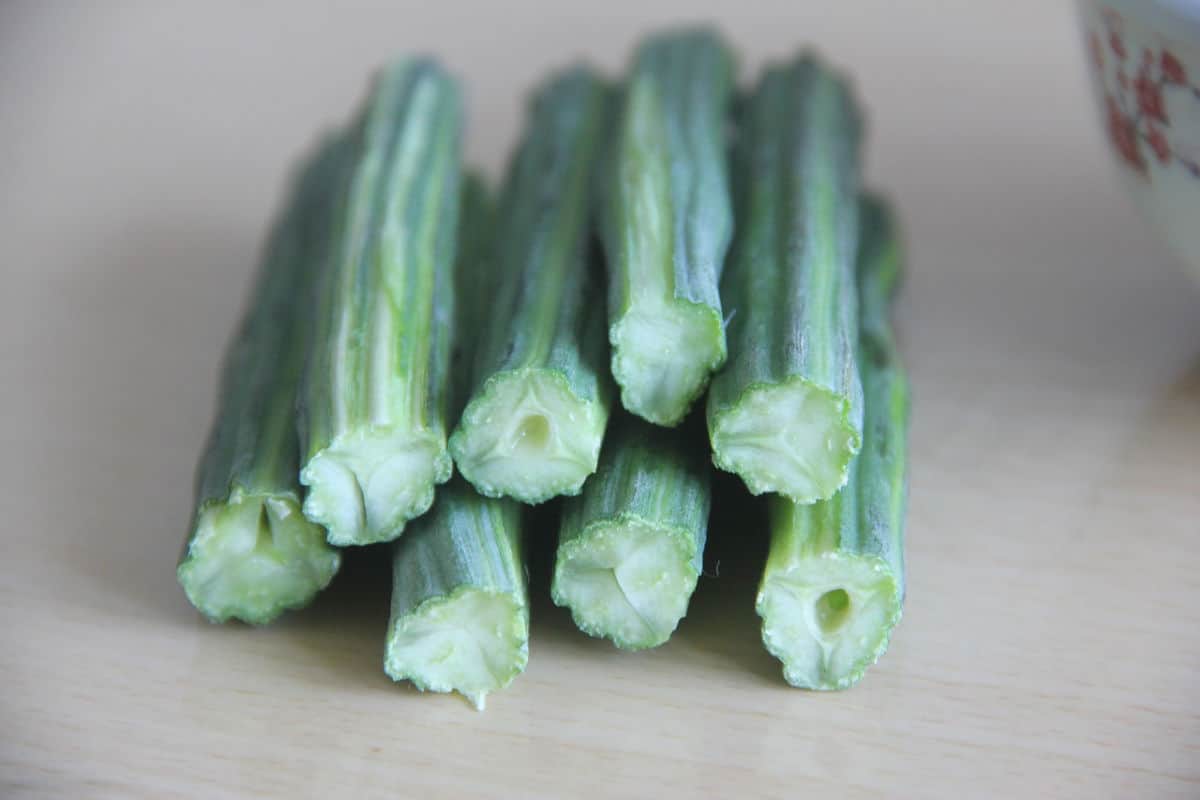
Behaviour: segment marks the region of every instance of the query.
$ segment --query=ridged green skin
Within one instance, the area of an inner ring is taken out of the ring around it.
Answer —
[[[345,136],[328,139],[302,168],[268,241],[248,308],[226,355],[221,376],[217,416],[197,469],[196,508],[177,574],[193,604],[215,622],[235,618],[254,624],[265,624],[287,609],[305,606],[332,578],[339,565],[339,553],[324,542],[324,531],[300,518],[299,449],[293,413],[307,345],[307,300],[324,251],[332,208],[330,193],[344,169],[348,148]],[[212,532],[218,536],[236,536],[237,513],[224,513],[247,504],[259,504],[257,537],[252,548],[236,555],[219,545],[213,550],[200,539],[203,518],[217,520]],[[222,573],[234,569],[232,559],[252,584],[232,598],[215,596]],[[280,515],[297,521],[290,532],[278,524]],[[255,584],[255,571],[272,578]],[[294,532],[298,538],[289,543],[279,539]]]
[[[385,669],[394,680],[411,679],[421,690],[461,692],[481,709],[488,690],[502,687],[524,668],[528,652],[528,597],[521,545],[520,508],[510,500],[482,498],[458,477],[440,489],[432,510],[412,524],[410,531],[393,545],[393,580],[392,613],[385,654]],[[480,341],[471,311],[483,309],[491,298],[487,283],[491,271],[487,269],[489,245],[493,229],[493,210],[484,183],[477,175],[468,175],[463,184],[456,272],[459,285],[473,289],[462,293],[455,351],[456,370],[463,374]],[[469,686],[438,670],[449,665],[467,665],[467,671],[478,674],[493,667],[482,649],[489,643],[507,657],[493,674],[494,686]],[[486,608],[499,622],[498,628],[476,627],[476,640],[481,646],[463,647],[463,640],[453,638],[455,627],[470,631],[472,612]],[[462,406],[470,382],[457,377],[453,405]],[[443,639],[428,657],[414,650],[424,640],[439,636]],[[405,638],[404,632],[415,625],[421,632]]]
[[[487,310],[474,325],[464,316],[464,325],[488,331],[480,341],[474,371],[475,393],[495,374],[526,369],[542,369],[562,375],[575,395],[588,402],[606,403],[610,386],[605,378],[603,318],[593,297],[599,282],[588,253],[589,190],[609,108],[609,93],[596,75],[585,68],[576,68],[550,79],[533,97],[525,135],[509,169],[498,205],[490,276],[482,277],[482,286],[464,287],[464,291]]]
[[[475,350],[484,333],[478,322],[486,316],[494,296],[495,270],[490,268],[492,256],[491,247],[495,229],[495,209],[494,200],[485,180],[479,173],[468,171],[463,178],[460,199],[458,242],[456,249],[455,284],[456,288],[455,309],[456,315],[452,367],[451,419],[459,419],[472,387]]]
[[[461,109],[457,87],[433,62],[407,59],[388,68],[379,75],[361,117],[353,173],[345,187],[335,234],[335,250],[322,287],[312,354],[300,405],[304,464],[300,480],[309,487],[304,509],[309,518],[328,527],[331,544],[361,544],[394,539],[402,532],[405,522],[429,509],[436,484],[449,479],[451,463],[445,444],[453,308],[453,273],[460,186]],[[410,466],[398,466],[409,453],[413,453]]]
[[[511,594],[527,607],[527,589],[520,537],[520,506],[514,502],[479,496],[465,481],[455,480],[443,489],[434,508],[420,519],[419,533],[414,523],[414,535],[394,544],[394,581],[391,607],[393,621],[411,613],[428,600],[448,597],[463,586]]]
[[[601,236],[609,268],[609,336],[613,345],[612,368],[626,409],[656,424],[673,426],[681,422],[692,402],[703,392],[710,374],[725,362],[726,348],[719,285],[733,228],[725,129],[734,80],[733,55],[714,32],[704,29],[688,29],[652,37],[639,48],[624,97],[613,149],[609,154],[601,217]],[[693,315],[695,342],[682,340],[683,329],[661,330],[646,336],[622,335],[622,327],[640,311],[666,322],[671,315],[659,312],[662,307]],[[636,368],[647,363],[670,363],[690,376],[672,385],[653,386],[653,380],[672,371]]]
[[[859,155],[861,124],[853,98],[841,78],[806,55],[767,71],[745,107],[738,150],[739,180],[736,188],[738,233],[721,288],[728,315],[729,365],[712,381],[707,410],[716,466],[739,474],[753,493],[779,492],[800,503],[831,497],[846,481],[853,456],[861,445],[863,402],[857,363],[858,315],[854,275],[858,230]],[[834,476],[808,488],[773,479],[770,452],[758,463],[737,460],[727,451],[720,431],[751,393],[765,389],[811,387],[827,398],[837,425],[811,443],[811,452],[793,453],[800,462],[820,463]]]
[[[552,588],[554,603],[570,608],[577,626],[590,635],[609,638],[620,648],[637,650],[665,643],[684,615],[702,568],[711,496],[710,469],[695,432],[683,427],[671,430],[653,426],[623,413],[612,425],[597,474],[587,481],[581,496],[565,501]],[[601,571],[606,590],[578,603],[579,587],[571,582],[596,579]],[[636,566],[628,559],[611,561],[609,536],[625,536],[622,556],[642,556]],[[647,563],[644,555],[653,552],[652,561]],[[589,565],[581,573],[580,562]]]
[[[514,501],[481,497],[462,479],[456,479],[441,489],[432,510],[414,523],[411,532],[393,545],[393,586],[390,618],[384,670],[395,680],[411,680],[421,691],[459,691],[482,710],[487,692],[505,687],[527,665],[529,625],[528,593],[521,538],[521,508]]]
[[[859,359],[866,402],[863,449],[857,462],[860,552],[875,554],[886,561],[896,581],[902,599],[905,593],[904,526],[907,508],[907,438],[911,392],[890,321],[891,303],[901,276],[901,243],[894,217],[886,202],[874,195],[866,195],[862,204],[862,239],[858,275],[860,295],[861,333]]]
[[[603,305],[596,303],[600,279],[589,252],[590,187],[609,108],[609,93],[599,79],[586,69],[577,68],[552,78],[533,98],[525,136],[512,163],[500,198],[490,275],[481,276],[463,288],[474,304],[462,317],[462,335],[479,337],[471,398],[449,444],[459,471],[486,496],[511,496],[534,504],[560,494],[576,494],[585,477],[595,470],[611,400],[611,383],[607,374]],[[516,393],[518,383],[550,385],[562,391],[577,420],[547,416],[554,435],[575,437],[580,463],[574,474],[520,487],[503,482],[504,476],[528,474],[522,461],[539,456],[514,453],[507,447],[483,447],[478,443],[512,422],[523,406],[496,407],[496,394],[505,384]],[[485,461],[505,463],[499,479],[481,468]]]
[[[758,610],[763,619],[763,637],[767,648],[784,661],[785,676],[792,684],[815,689],[842,689],[855,684],[886,650],[892,630],[901,617],[904,592],[904,524],[907,494],[907,432],[910,391],[889,322],[890,301],[899,273],[900,257],[897,237],[889,212],[877,198],[863,200],[863,239],[858,274],[862,314],[860,363],[865,394],[865,442],[847,486],[832,499],[811,505],[799,505],[779,496],[770,498],[771,546],[758,597]],[[864,601],[852,596],[844,625],[862,639],[851,644],[856,654],[843,669],[803,670],[791,663],[777,633],[796,621],[774,617],[766,597],[769,584],[793,574],[792,581],[826,589],[822,577],[845,570],[847,565],[873,577],[868,591],[859,586]],[[876,624],[857,628],[853,614],[864,614],[869,600]]]

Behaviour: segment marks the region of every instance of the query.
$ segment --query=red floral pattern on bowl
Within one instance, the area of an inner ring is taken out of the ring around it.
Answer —
[[[1164,40],[1140,47],[1140,52],[1132,53],[1126,37],[1127,20],[1111,7],[1102,7],[1098,25],[1089,32],[1089,47],[1092,65],[1104,95],[1108,136],[1120,159],[1136,172],[1149,178],[1148,163],[1153,158],[1162,166],[1176,165],[1200,180],[1200,149],[1183,140],[1173,142],[1167,97],[1200,104],[1200,75],[1190,76],[1184,62],[1177,53],[1182,48]]]
[[[1113,149],[1128,193],[1200,280],[1200,0],[1078,0],[1103,133]]]

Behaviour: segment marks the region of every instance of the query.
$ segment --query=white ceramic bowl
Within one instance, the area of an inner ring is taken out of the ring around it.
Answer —
[[[1080,0],[1080,16],[1086,38],[1089,63],[1107,137],[1132,196],[1200,280],[1200,0]]]

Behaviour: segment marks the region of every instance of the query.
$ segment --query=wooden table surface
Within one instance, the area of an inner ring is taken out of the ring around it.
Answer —
[[[449,0],[371,7],[231,3],[6,3],[0,7],[0,369],[0,795],[7,797],[876,797],[1200,797],[1200,296],[1123,197],[1086,92],[1082,50],[1069,7],[1039,2],[816,4],[611,2],[583,7],[516,0],[490,11]],[[790,690],[759,643],[752,601],[763,531],[731,524],[713,533],[720,574],[703,577],[690,614],[667,647],[632,656],[578,634],[537,588],[529,670],[478,714],[458,697],[426,696],[390,682],[380,669],[388,593],[382,565],[360,555],[316,606],[267,630],[209,626],[190,609],[172,573],[190,510],[192,467],[210,419],[217,366],[288,160],[356,100],[369,67],[411,48],[439,54],[470,83],[472,158],[496,171],[516,132],[522,91],[547,68],[582,54],[611,69],[623,62],[634,33],[679,15],[717,17],[747,54],[742,72],[807,41],[854,68],[872,115],[869,175],[901,203],[912,263],[898,321],[915,380],[908,605],[890,652],[857,689],[837,695]]]

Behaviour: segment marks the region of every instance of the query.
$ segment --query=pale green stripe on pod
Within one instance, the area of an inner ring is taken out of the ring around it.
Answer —
[[[309,518],[326,526],[333,544],[363,544],[397,538],[408,520],[429,509],[436,485],[450,478],[451,464],[445,441],[454,306],[453,275],[460,194],[460,147],[462,116],[458,91],[453,81],[432,61],[405,59],[379,74],[358,122],[353,170],[342,188],[331,256],[321,289],[314,343],[300,404],[304,463],[300,478],[309,489],[303,510]]]

